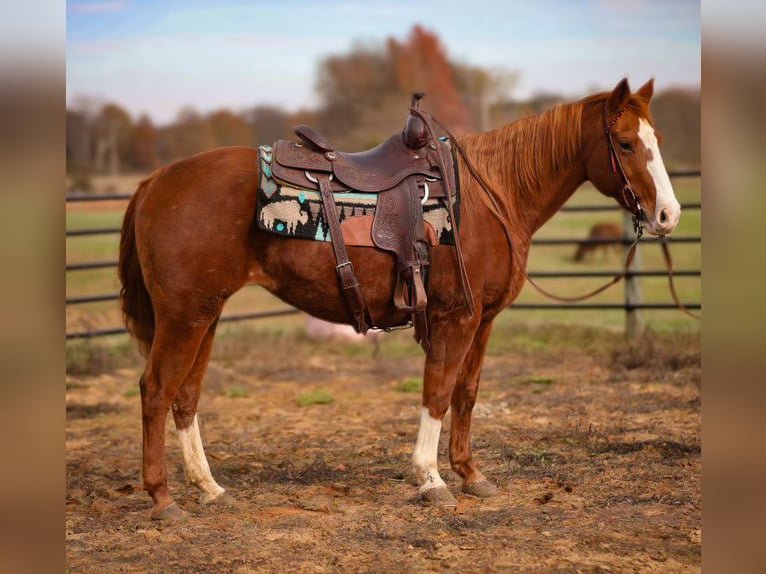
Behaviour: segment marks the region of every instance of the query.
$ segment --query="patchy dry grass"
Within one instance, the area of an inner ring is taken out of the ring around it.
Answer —
[[[70,374],[67,379],[67,561],[72,572],[346,572],[496,571],[501,572],[699,572],[701,552],[701,431],[699,337],[692,333],[650,333],[647,340],[631,344],[605,330],[501,323],[493,334],[494,346],[484,365],[479,402],[474,411],[472,443],[477,464],[501,489],[497,499],[480,500],[462,495],[447,458],[448,413],[440,449],[440,472],[459,500],[456,511],[421,507],[410,479],[410,458],[419,416],[420,397],[396,389],[405,382],[412,390],[422,377],[422,354],[406,332],[383,337],[378,355],[361,347],[348,354],[337,344],[313,344],[289,325],[251,333],[241,326],[221,334],[205,381],[199,415],[212,472],[238,501],[234,509],[200,508],[195,489],[186,483],[177,441],[168,436],[169,483],[179,505],[191,515],[184,525],[155,525],[147,518],[151,503],[140,487],[141,413],[135,390],[141,363],[94,376]],[[334,400],[316,408],[299,406],[296,396],[314,396],[320,388]],[[246,395],[233,400],[228,391],[239,388]]]

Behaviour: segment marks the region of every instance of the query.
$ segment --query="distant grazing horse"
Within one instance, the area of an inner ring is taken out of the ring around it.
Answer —
[[[494,318],[514,301],[524,285],[523,273],[533,233],[548,221],[586,179],[630,211],[640,199],[647,230],[654,234],[669,234],[679,221],[680,209],[662,160],[649,108],[653,81],[632,94],[626,79],[611,90],[484,133],[458,137],[474,167],[489,185],[480,186],[463,159],[458,162],[462,201],[459,233],[476,309],[471,315],[462,296],[454,246],[438,245],[432,248],[427,312],[432,342],[426,355],[420,427],[412,459],[422,498],[436,505],[453,506],[457,503],[440,476],[437,465],[437,451],[442,420],[451,405],[450,466],[462,477],[462,491],[482,498],[497,494],[497,488],[480,472],[470,453],[470,427],[482,363]],[[143,430],[143,485],[154,501],[152,519],[176,519],[184,515],[170,495],[165,455],[165,421],[171,408],[180,439],[187,478],[201,490],[201,503],[232,501],[213,478],[203,448],[196,415],[200,392],[220,314],[227,298],[247,284],[258,284],[292,305],[322,319],[344,323],[352,322],[340,292],[331,244],[277,236],[260,230],[256,221],[259,151],[242,146],[212,150],[159,169],[139,186],[126,211],[121,238],[119,266],[124,318],[148,358],[140,382]],[[396,272],[392,255],[372,248],[348,247],[369,308],[379,327],[398,326],[409,318],[392,304]],[[623,192],[625,180],[630,180],[635,196]]]
[[[623,238],[624,233],[622,224],[611,222],[600,222],[592,225],[587,238],[580,243],[573,258],[575,262],[580,262],[589,254],[598,251],[602,251],[606,255],[611,249],[619,253],[621,246],[620,242]]]

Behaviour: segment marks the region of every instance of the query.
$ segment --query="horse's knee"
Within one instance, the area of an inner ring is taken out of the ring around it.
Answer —
[[[196,403],[192,409],[187,405],[180,403],[177,400],[172,406],[174,422],[177,430],[181,430],[186,429],[192,425],[196,413]]]
[[[431,417],[440,421],[444,419],[450,404],[451,397],[443,393],[431,394],[424,398],[423,406],[427,408]]]

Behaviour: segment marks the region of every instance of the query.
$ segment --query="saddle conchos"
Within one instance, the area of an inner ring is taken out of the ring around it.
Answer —
[[[427,235],[422,206],[428,199],[444,198],[452,225],[463,285],[468,305],[472,308],[472,299],[461,257],[454,212],[457,196],[454,160],[448,144],[436,138],[431,125],[431,116],[419,108],[422,93],[414,96],[404,129],[373,149],[357,153],[346,153],[338,150],[321,134],[310,126],[300,125],[294,129],[301,141],[278,141],[274,144],[271,165],[271,175],[279,184],[297,189],[319,190],[322,201],[322,215],[328,228],[337,264],[336,268],[344,298],[353,317],[355,329],[363,334],[374,325],[348,255],[334,194],[341,193],[377,194],[370,232],[373,246],[394,254],[397,264],[397,277],[394,293],[394,307],[410,314],[415,328],[415,338],[427,350],[429,345],[426,315],[427,296],[424,281],[430,259],[430,247],[434,242],[432,229]]]

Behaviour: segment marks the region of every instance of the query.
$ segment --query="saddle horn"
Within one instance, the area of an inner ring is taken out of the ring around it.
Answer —
[[[411,149],[418,150],[422,148],[428,144],[430,136],[424,121],[421,117],[412,113],[411,110],[402,133],[404,142],[407,147]],[[411,109],[416,110],[420,110],[420,100],[425,96],[425,92],[415,92],[412,98]]]

